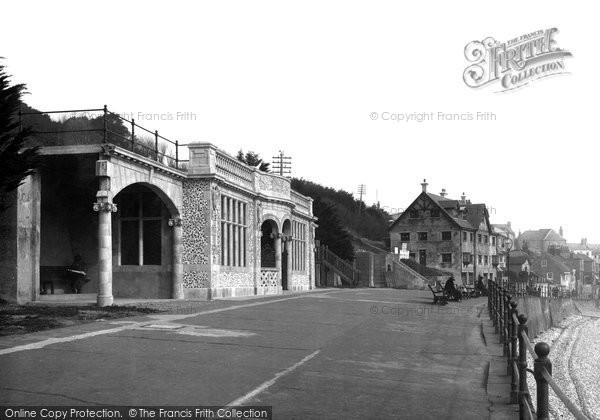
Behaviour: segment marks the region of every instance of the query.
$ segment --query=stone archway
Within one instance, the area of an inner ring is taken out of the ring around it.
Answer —
[[[258,286],[261,294],[274,294],[279,293],[281,286],[280,280],[281,278],[281,236],[277,222],[272,219],[265,219],[261,225],[260,252],[260,278]]]
[[[112,280],[115,297],[140,298],[170,298],[183,299],[182,272],[181,220],[177,208],[167,195],[157,186],[141,182],[128,185],[113,196],[118,210],[114,216],[115,222],[112,227],[112,251],[113,257]]]

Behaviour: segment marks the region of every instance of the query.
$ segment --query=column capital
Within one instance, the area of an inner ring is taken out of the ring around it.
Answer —
[[[117,210],[117,205],[113,203],[107,202],[95,202],[97,203],[93,203],[93,211],[98,212],[116,212]]]
[[[172,218],[168,220],[168,225],[172,227],[181,227],[182,225],[182,219],[179,217],[175,217],[177,218]]]

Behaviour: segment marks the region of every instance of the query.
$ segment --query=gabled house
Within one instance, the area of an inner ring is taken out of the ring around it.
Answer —
[[[551,247],[563,247],[567,244],[566,240],[561,236],[563,235],[556,232],[552,229],[540,229],[538,230],[528,230],[520,234],[517,239],[517,249],[539,253],[547,251]],[[560,228],[560,232],[562,233],[562,228]]]
[[[573,290],[575,287],[575,271],[562,261],[560,256],[555,256],[548,252],[542,252],[538,254],[530,253],[531,259],[531,270],[540,277],[540,280],[544,280],[548,283],[557,286],[561,286],[568,290]]]
[[[427,192],[428,185],[425,179],[422,185],[422,191],[398,218],[389,227],[391,251],[406,248],[409,252],[409,257],[423,265],[452,273],[458,283],[473,285],[480,275],[485,281],[496,278],[497,256],[497,235],[492,229],[486,204],[472,204],[464,195],[458,200],[448,198],[445,189],[438,195]]]
[[[510,251],[509,266],[510,278],[520,278],[524,276],[520,273],[527,273],[527,276],[531,271],[531,258],[528,254],[520,250]]]

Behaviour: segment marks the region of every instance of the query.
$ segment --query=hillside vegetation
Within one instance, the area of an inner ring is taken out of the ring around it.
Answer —
[[[352,237],[366,238],[377,242],[382,248],[386,248],[385,244],[388,235],[387,230],[390,215],[376,206],[367,206],[362,202],[354,198],[351,193],[343,190],[337,190],[304,179],[292,178],[292,188],[302,194],[314,198],[313,211],[318,220],[318,227],[316,231],[316,239],[327,245],[330,249],[341,257],[347,259],[353,259]]]

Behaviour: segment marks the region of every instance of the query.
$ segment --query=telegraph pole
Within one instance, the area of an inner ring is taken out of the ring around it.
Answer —
[[[291,176],[291,157],[285,156],[283,151],[280,150],[278,156],[272,156],[273,162],[272,160],[273,171],[278,174],[282,176]]]
[[[358,187],[358,193],[360,197],[359,200],[359,213],[360,215],[362,205],[361,204],[363,200],[363,195],[366,195],[366,185],[364,184],[359,184]]]

